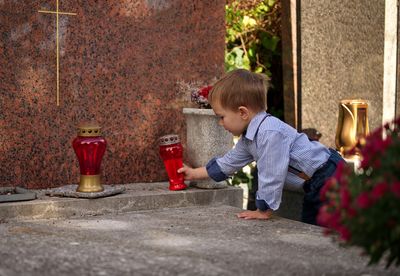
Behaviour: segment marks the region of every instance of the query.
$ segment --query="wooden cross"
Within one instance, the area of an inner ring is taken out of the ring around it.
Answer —
[[[56,61],[57,73],[56,71],[57,77],[57,92],[56,96],[57,100],[57,106],[59,106],[60,98],[59,79],[60,76],[59,71],[59,15],[76,15],[76,13],[67,12],[63,12],[59,11],[59,0],[56,0],[56,11],[40,10],[37,12],[42,13],[55,14],[56,16]]]

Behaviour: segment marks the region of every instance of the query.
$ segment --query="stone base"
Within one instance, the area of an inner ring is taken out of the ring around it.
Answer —
[[[11,202],[20,201],[33,200],[37,198],[36,193],[20,187],[2,187],[4,188],[0,188],[0,203],[3,202]]]
[[[183,113],[186,119],[187,137],[187,146],[185,152],[185,162],[193,167],[201,167],[206,165],[212,158],[224,155],[227,152],[233,147],[233,136],[221,126],[218,123],[218,118],[215,114],[212,109],[183,108]]]
[[[282,197],[282,201],[279,208],[276,212],[276,214],[282,217],[298,221],[301,221],[302,205],[303,205],[304,191],[301,189],[295,189],[288,187],[284,187]]]
[[[227,181],[218,182],[207,180],[203,181],[194,181],[190,182],[190,186],[202,189],[216,189],[227,188],[228,186],[229,185],[225,182]]]
[[[78,185],[68,185],[60,187],[46,190],[45,194],[49,196],[69,197],[78,198],[82,198],[91,199],[109,196],[121,193],[125,191],[125,187],[121,186],[119,186],[103,185],[104,189],[103,191],[99,192],[88,193],[84,192],[77,192]]]
[[[82,198],[76,198],[44,195],[51,190],[35,190],[38,196],[38,200],[18,202],[0,204],[0,233],[3,219],[7,221],[16,220],[49,219],[54,218],[60,219],[65,218],[95,216],[107,214],[116,214],[127,213],[142,210],[152,210],[168,208],[188,207],[212,205],[227,205],[242,208],[243,204],[243,190],[237,187],[229,186],[224,189],[199,189],[190,187],[184,190],[178,191],[169,191],[169,182],[158,182],[154,183],[137,183],[118,185],[127,188],[124,192],[113,196],[105,197],[94,200],[82,200]],[[75,191],[70,189],[71,192]]]

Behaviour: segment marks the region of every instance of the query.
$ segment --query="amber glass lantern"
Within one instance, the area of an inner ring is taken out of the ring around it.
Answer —
[[[85,123],[78,126],[78,134],[72,143],[74,150],[79,161],[80,171],[80,181],[76,192],[100,192],[104,190],[100,180],[100,169],[102,158],[106,149],[106,140],[101,135],[101,127],[95,123]]]
[[[174,191],[178,190],[182,190],[188,187],[186,185],[184,182],[184,174],[176,172],[178,169],[183,167],[183,148],[180,142],[179,136],[174,134],[162,136],[159,140],[159,152],[165,166],[169,179],[169,189]]]

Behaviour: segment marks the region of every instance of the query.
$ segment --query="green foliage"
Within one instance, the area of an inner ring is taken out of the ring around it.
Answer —
[[[236,186],[237,185],[243,184],[247,184],[247,185],[249,192],[252,188],[253,183],[253,179],[252,172],[255,166],[256,165],[252,163],[243,168],[235,173],[231,179],[229,179],[228,184]]]
[[[280,56],[280,50],[278,46],[280,39],[280,0],[261,0],[257,1],[247,0],[234,0],[228,2],[226,6],[226,36],[225,40],[226,44],[225,53],[225,68],[227,72],[238,68],[242,68],[271,76],[272,59],[276,56]]]
[[[241,171],[236,172],[233,177],[231,183],[233,185],[238,185],[244,183],[248,184],[249,188],[251,187],[251,181],[252,177],[250,173],[247,173],[242,170],[239,170]]]

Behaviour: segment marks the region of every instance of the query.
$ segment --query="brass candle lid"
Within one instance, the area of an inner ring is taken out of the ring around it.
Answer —
[[[91,122],[87,123],[83,123],[78,126],[78,136],[89,137],[93,137],[100,136],[101,134],[101,127],[96,123]]]
[[[180,142],[180,139],[178,135],[174,134],[168,134],[170,135],[166,135],[159,138],[159,145],[163,145],[162,146],[175,144]]]
[[[369,105],[369,101],[368,100],[358,99],[344,99],[340,101],[340,104],[345,104],[362,105]]]

